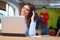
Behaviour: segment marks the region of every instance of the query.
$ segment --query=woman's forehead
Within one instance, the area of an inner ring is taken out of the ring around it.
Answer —
[[[29,5],[24,5],[25,8],[30,8]]]

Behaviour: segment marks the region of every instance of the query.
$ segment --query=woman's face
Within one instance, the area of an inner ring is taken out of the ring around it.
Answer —
[[[24,5],[24,6],[21,10],[21,15],[24,16],[28,16],[30,9],[29,5]]]

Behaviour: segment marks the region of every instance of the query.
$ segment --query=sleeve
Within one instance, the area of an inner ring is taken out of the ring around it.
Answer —
[[[36,21],[32,22],[30,24],[29,32],[29,36],[35,36],[36,34]]]
[[[44,17],[42,13],[40,13],[39,18],[40,22],[41,21],[45,18],[42,17]]]

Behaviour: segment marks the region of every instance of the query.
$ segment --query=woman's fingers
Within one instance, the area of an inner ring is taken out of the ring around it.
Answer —
[[[36,12],[32,11],[34,17],[35,14],[35,13]]]
[[[33,10],[32,12],[33,14],[31,18],[31,21],[34,21],[34,16],[35,14]]]

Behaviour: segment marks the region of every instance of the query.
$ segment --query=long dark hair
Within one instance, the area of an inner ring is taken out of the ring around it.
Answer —
[[[31,18],[33,14],[32,11],[34,10],[35,12],[35,6],[33,4],[29,3],[24,3],[24,5],[28,5],[30,8],[29,13],[27,17],[27,27],[29,27],[30,26]]]

